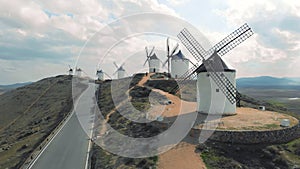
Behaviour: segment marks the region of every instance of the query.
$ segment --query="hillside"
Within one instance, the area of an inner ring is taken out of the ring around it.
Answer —
[[[5,90],[11,89],[15,89],[19,87],[25,86],[30,84],[33,82],[26,82],[24,83],[18,83],[7,85],[0,85],[0,89],[4,89],[2,90],[6,89]]]
[[[270,88],[300,88],[300,80],[297,78],[279,78],[268,76],[262,76],[258,77],[254,77],[242,78],[237,79],[237,87],[240,88],[245,88],[254,87],[258,88],[258,87],[262,88],[266,87]]]
[[[7,85],[0,85],[0,95],[1,95],[6,92],[10,90],[16,89],[16,88],[31,84],[33,82],[28,82],[24,83],[19,83]]]
[[[0,96],[0,168],[18,168],[30,154],[34,149],[39,147],[39,145],[68,114],[72,108],[71,85],[71,76],[58,76],[44,79],[34,83],[7,92]],[[175,83],[171,80],[157,80],[147,81],[144,86],[138,85],[144,74],[137,74],[133,79],[127,78],[121,80],[101,82],[99,90],[98,103],[101,111],[113,128],[126,135],[134,137],[149,137],[165,131],[166,127],[160,127],[159,123],[151,123],[147,124],[132,122],[121,115],[115,108],[111,95],[112,92],[116,94],[114,100],[120,104],[119,109],[133,113],[140,113],[132,111],[126,104],[122,104],[122,100],[126,99],[128,94],[134,107],[142,112],[150,108],[149,95],[159,100],[154,104],[161,104],[165,102],[166,98],[158,93],[151,92],[152,88],[162,89],[168,92]],[[198,146],[197,150],[201,155],[208,168],[256,168],[260,166],[264,168],[275,168],[273,167],[287,168],[300,163],[298,156],[300,151],[300,139],[289,143],[280,145],[236,145],[220,143],[208,142],[204,145]],[[137,159],[120,157],[116,155],[109,153],[94,144],[92,148],[91,160],[92,168],[143,168],[156,167],[159,160],[158,156]],[[258,108],[258,105],[266,105],[266,109],[285,113],[289,113],[285,107],[275,102],[271,102],[255,99],[243,94],[242,101],[242,106]],[[184,100],[196,101],[196,85],[195,81],[187,81],[181,96]],[[82,90],[86,87],[82,85]]]
[[[40,142],[44,140],[72,109],[72,103],[71,76],[58,76],[56,77],[47,78],[39,81],[7,92],[0,96],[0,142],[0,168],[19,168],[32,151],[39,146]]]
[[[299,139],[286,144],[276,145],[239,145],[211,142],[207,141],[204,145],[199,145],[195,151],[197,151],[204,161],[207,167],[216,169],[221,168],[277,168],[289,168],[300,164],[300,159],[298,157],[300,149]],[[118,93],[117,98],[125,99],[126,90],[125,86],[129,79],[123,79],[119,81],[117,87],[110,84],[114,82],[105,82],[100,85],[99,93],[103,93],[99,97],[98,104],[104,116],[110,117],[109,124],[115,129],[124,134],[136,137],[145,137],[157,134],[165,130],[162,128],[157,128],[151,125],[136,124],[121,116],[117,111],[111,111],[115,109],[110,96],[111,88],[116,91],[119,87],[123,92]],[[107,152],[95,144],[93,147],[92,162],[92,168],[96,169],[97,168],[143,168],[156,167],[158,159],[156,157],[140,159],[124,158]],[[147,81],[145,84],[146,88],[137,86],[137,82],[140,77],[136,77],[131,85],[131,90],[130,94],[134,99],[132,100],[137,109],[142,110],[148,109],[148,105],[149,89],[154,88],[161,89],[170,92],[174,83],[172,80],[157,80]],[[280,105],[261,100],[257,100],[246,95],[242,95],[242,106],[256,108],[260,105],[265,105],[268,110],[291,114],[283,105]],[[194,92],[196,91],[195,81],[190,81],[185,84],[185,91],[183,91],[184,99],[195,101],[196,97]]]

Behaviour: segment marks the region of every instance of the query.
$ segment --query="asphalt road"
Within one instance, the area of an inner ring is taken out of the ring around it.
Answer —
[[[31,167],[31,169],[85,169],[87,159],[89,144],[89,138],[87,130],[90,130],[92,127],[93,119],[93,115],[92,111],[91,106],[93,106],[93,98],[90,96],[94,94],[94,84],[89,84],[89,88],[84,92],[78,100],[74,111],[71,116],[69,120],[56,136],[50,143]],[[81,116],[79,121],[78,117]]]

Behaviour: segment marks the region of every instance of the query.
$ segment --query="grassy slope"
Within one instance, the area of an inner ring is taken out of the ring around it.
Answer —
[[[0,96],[0,113],[1,117],[0,144],[0,168],[18,168],[35,148],[39,146],[39,143],[49,135],[52,131],[70,111],[72,107],[71,78],[70,76],[57,76],[59,77],[48,78],[8,92]]]
[[[300,114],[300,99],[290,100],[287,98],[293,98],[297,97],[300,98],[300,90],[298,89],[285,89],[259,88],[258,89],[254,88],[243,88],[239,90],[241,91],[241,92],[248,95],[248,96],[256,98],[261,100],[265,100],[272,103],[286,107],[287,110],[295,113]]]

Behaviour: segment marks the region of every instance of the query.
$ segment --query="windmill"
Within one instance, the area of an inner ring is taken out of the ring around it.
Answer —
[[[69,75],[73,75],[73,70],[70,65],[68,65],[69,67],[68,73]]]
[[[179,44],[177,43],[175,47],[173,48],[171,52],[170,53],[169,38],[167,38],[167,44],[166,42],[167,46],[167,59],[164,63],[163,65],[164,67],[167,63],[168,65],[167,64],[168,72],[169,74],[170,72],[170,60],[175,52],[178,48]]]
[[[175,78],[176,79],[180,77],[187,71],[188,71],[189,67],[189,64],[190,60],[185,57],[182,53],[180,49],[176,54],[172,55],[171,60],[171,77]]]
[[[81,77],[82,75],[82,69],[81,68],[77,68],[77,66],[75,70],[75,74],[77,77]]]
[[[221,57],[251,36],[253,33],[250,27],[246,23],[226,37],[206,52],[204,49],[185,27],[177,36],[179,39],[197,61],[198,63],[196,64],[184,74],[183,74],[179,83],[183,83],[184,80],[193,78],[193,77],[197,76],[197,104],[198,102],[197,111],[200,112],[214,114],[235,114],[236,108],[236,104],[240,105],[239,104],[240,100],[240,95],[236,88],[235,70],[229,67],[221,58]],[[219,112],[211,111],[211,102],[218,102],[215,105],[223,106],[223,112]]]
[[[147,58],[144,64],[144,67],[148,61],[149,67],[149,73],[154,73],[159,71],[160,63],[160,61],[154,52],[153,52],[155,47],[152,48],[150,52],[149,52],[147,47],[145,47],[146,55]]]
[[[104,79],[104,75],[108,76],[111,80],[111,77],[101,69],[97,69],[96,73],[98,80],[99,80],[103,81]]]
[[[121,66],[118,66],[114,61],[113,63],[117,69],[114,74],[114,76],[117,72],[117,75],[118,79],[124,78],[125,76],[125,69],[123,67],[125,63],[121,64]]]

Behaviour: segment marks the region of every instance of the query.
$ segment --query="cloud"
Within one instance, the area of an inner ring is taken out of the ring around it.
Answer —
[[[170,5],[175,6],[185,4],[189,2],[191,0],[167,0],[167,1]]]
[[[0,58],[5,67],[13,67],[12,63],[20,63],[26,61],[31,64],[24,64],[24,70],[27,65],[29,71],[37,71],[30,67],[35,63],[49,63],[52,70],[39,69],[40,76],[47,76],[50,72],[64,71],[68,67],[64,65],[73,64],[86,41],[92,38],[83,52],[84,60],[80,60],[80,65],[93,76],[97,65],[101,60],[107,49],[119,39],[131,33],[149,30],[176,36],[181,29],[180,24],[170,20],[158,18],[146,19],[142,17],[132,20],[124,20],[113,24],[110,31],[105,31],[93,38],[94,34],[118,18],[145,12],[156,12],[178,17],[182,16],[177,13],[177,8],[197,1],[181,0],[169,0],[164,3],[157,0],[113,0],[109,1],[101,0],[72,1],[62,0],[46,1],[20,0],[8,1],[0,0]],[[270,66],[280,63],[289,68],[297,63],[300,50],[300,19],[300,3],[296,1],[258,1],[244,2],[230,1],[223,2],[220,6],[214,1],[214,9],[210,9],[212,5],[208,5],[209,9],[203,11],[194,10],[190,20],[195,18],[195,12],[201,16],[213,16],[210,26],[220,22],[222,27],[206,27],[205,34],[214,43],[216,43],[244,22],[248,22],[256,34],[224,57],[235,65],[236,65],[241,76],[251,74],[246,68],[250,61],[262,73],[271,73],[259,67],[264,64]],[[143,50],[145,45],[156,45],[159,52],[165,49],[164,37],[150,35],[146,37],[138,36],[129,38],[119,45],[103,63],[107,65],[105,71],[113,72],[114,68],[111,63],[115,61],[121,62],[131,58],[136,58],[137,62],[131,63],[126,63],[126,67],[133,67],[138,62],[144,62]],[[4,75],[18,82],[19,75],[11,70],[10,76]],[[283,71],[277,71],[278,76]],[[257,76],[260,72],[253,72]],[[161,52],[162,59],[165,53]],[[31,72],[37,77],[36,72]],[[125,26],[127,25],[139,25],[137,26]],[[28,81],[32,81],[30,75]],[[204,46],[209,48],[205,42]],[[300,74],[299,70],[294,71]],[[187,14],[190,9],[186,9]],[[0,73],[1,78],[4,73]],[[209,17],[206,22],[210,21]]]
[[[77,0],[71,2],[65,0],[45,1],[21,0],[9,1],[0,0],[0,34],[1,40],[0,55],[0,59],[8,61],[5,64],[22,61],[41,62],[62,66],[61,63],[69,64],[76,59],[81,49],[85,42],[106,25],[118,18],[138,13],[149,12],[154,12],[165,13],[171,15],[177,15],[175,11],[165,5],[160,3],[156,0],[139,1],[131,0],[114,0],[110,1],[94,0],[81,1]],[[98,60],[103,51],[100,49],[106,47],[90,43],[86,51],[88,57],[84,58],[91,61]],[[111,60],[118,60],[123,55],[115,55]],[[107,40],[112,41],[116,39],[115,37],[106,37]],[[18,76],[11,75],[10,78],[16,81]],[[41,73],[47,74],[50,71],[41,70]],[[122,32],[118,31],[116,36],[121,36]],[[91,75],[95,71],[93,67],[90,71]],[[130,42],[129,46],[138,46]],[[145,21],[144,27],[150,24]],[[35,65],[23,64],[29,66]]]
[[[263,1],[257,0],[249,2],[231,0],[227,1],[227,5],[225,9],[214,9],[215,13],[226,20],[228,27],[234,29],[246,22],[251,26],[255,34],[256,35],[245,42],[231,52],[226,57],[233,65],[237,66],[241,76],[253,74],[251,76],[262,75],[271,75],[284,76],[288,70],[280,69],[282,68],[290,67],[296,60],[298,61],[300,50],[299,46],[300,32],[300,17],[299,13],[296,9],[300,7],[300,3],[295,1]],[[290,73],[294,75],[300,74],[300,70],[294,70],[297,72]],[[249,65],[254,66],[256,69],[246,69]],[[276,70],[279,63],[281,68]],[[250,62],[255,64],[249,64]]]

